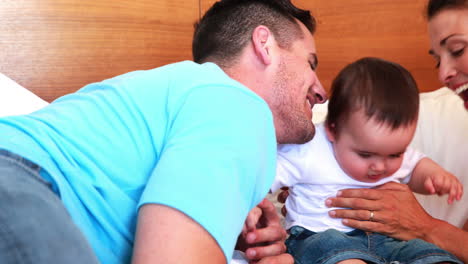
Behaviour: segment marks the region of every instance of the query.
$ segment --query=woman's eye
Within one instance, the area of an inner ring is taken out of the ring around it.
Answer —
[[[451,55],[454,57],[458,57],[462,55],[464,52],[464,48],[462,48],[457,50],[451,51]]]

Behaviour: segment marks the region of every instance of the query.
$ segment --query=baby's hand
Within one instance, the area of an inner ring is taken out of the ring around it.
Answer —
[[[454,199],[460,200],[463,194],[463,186],[460,182],[457,177],[447,171],[440,169],[430,177],[425,180],[424,185],[425,189],[431,194],[436,194],[440,195],[447,194],[449,195],[448,200],[449,204],[453,203]]]

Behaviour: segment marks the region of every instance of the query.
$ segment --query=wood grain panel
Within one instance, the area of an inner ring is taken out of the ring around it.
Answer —
[[[199,0],[179,0],[175,1],[159,0],[3,0],[0,5],[0,46],[1,54],[0,71],[46,100],[50,101],[63,94],[75,91],[84,85],[130,71],[151,68],[173,62],[191,58],[191,44],[194,21],[199,17]]]
[[[329,87],[331,81],[341,68],[350,62],[365,56],[372,56],[379,57],[400,63],[410,71],[415,78],[421,91],[426,91],[438,89],[441,85],[437,79],[437,73],[433,59],[428,55],[429,43],[427,32],[427,25],[424,15],[424,6],[428,0],[414,0],[410,1],[404,0],[349,0],[345,1],[337,0],[296,0],[297,5],[311,10],[318,21],[318,29],[316,35],[316,39],[320,62],[318,73],[325,86]]]
[[[216,0],[200,0],[200,16],[201,16],[216,2],[218,1]]]
[[[437,79],[437,74],[434,61],[428,54],[429,44],[424,13],[424,6],[428,0],[345,0],[292,0],[298,6],[311,11],[318,21],[318,27],[315,35],[319,58],[318,74],[324,86],[328,89],[334,77],[345,65],[359,58],[366,56],[375,56],[400,63],[412,73],[416,80],[421,91],[435,90],[441,86]],[[216,1],[212,0],[200,0],[203,13]]]

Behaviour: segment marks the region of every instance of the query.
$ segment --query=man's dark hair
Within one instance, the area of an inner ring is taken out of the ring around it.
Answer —
[[[368,57],[359,60],[346,66],[337,76],[332,83],[328,107],[328,113],[326,121],[327,126],[335,133],[339,133],[341,123],[347,119],[351,113],[359,110],[363,110],[365,115],[368,119],[373,119],[380,123],[387,124],[393,129],[408,125],[417,120],[419,109],[419,92],[415,81],[410,73],[404,68],[398,64],[381,59]]]
[[[193,61],[200,63],[210,60],[223,66],[230,65],[236,58],[251,39],[252,32],[258,25],[263,25],[269,28],[282,48],[288,48],[291,43],[295,40],[303,37],[302,32],[296,19],[303,23],[313,35],[316,26],[315,19],[311,16],[309,11],[303,10],[296,7],[288,0],[221,0],[213,5],[205,14],[197,24],[196,22],[192,47]]]
[[[426,14],[428,21],[440,12],[444,10],[453,9],[467,9],[468,7],[468,0],[429,0],[426,10]]]

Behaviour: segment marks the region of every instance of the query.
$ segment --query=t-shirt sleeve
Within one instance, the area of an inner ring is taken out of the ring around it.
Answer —
[[[306,153],[308,151],[307,149],[310,143],[304,144],[282,144],[278,145],[277,150],[277,163],[276,174],[275,179],[271,187],[271,192],[275,192],[282,187],[290,187],[297,183],[301,180],[303,173],[308,170],[307,161],[309,157]]]
[[[171,121],[161,156],[142,195],[139,206],[148,203],[163,204],[183,212],[207,230],[215,239],[223,251],[227,259],[231,259],[236,241],[248,212],[265,197],[273,180],[276,164],[276,139],[271,113],[265,102],[256,95],[236,87],[202,87],[196,88],[178,102],[177,107],[168,110],[171,114]]]

